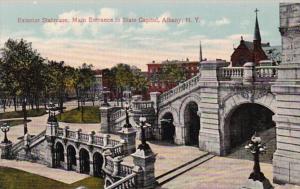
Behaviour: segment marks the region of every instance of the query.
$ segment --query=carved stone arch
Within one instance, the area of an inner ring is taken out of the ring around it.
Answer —
[[[91,168],[90,163],[93,157],[92,157],[91,153],[88,148],[84,147],[81,147],[79,150],[79,152],[80,172],[81,173],[89,174],[92,167]]]
[[[220,118],[221,148],[221,155],[227,154],[229,146],[228,142],[226,138],[228,137],[229,133],[229,128],[228,121],[237,108],[244,104],[257,104],[262,106],[268,109],[274,113],[275,115],[276,111],[275,97],[272,93],[268,93],[260,98],[252,100],[247,98],[245,98],[241,95],[240,94],[236,94],[228,96],[227,97],[225,101],[223,101],[223,106],[221,110],[220,108]]]
[[[194,102],[198,105],[198,110],[200,110],[200,106],[199,105],[201,100],[200,95],[197,94],[197,93],[193,93],[184,98],[182,102],[179,107],[179,122],[180,124],[184,124],[184,112],[186,107],[189,103]]]
[[[158,120],[161,120],[166,113],[171,113],[173,117],[174,120],[172,121],[176,124],[180,123],[179,122],[179,116],[178,112],[175,108],[171,106],[167,106],[160,110],[158,118]]]
[[[71,146],[75,149],[77,156],[79,152],[79,149],[75,147],[77,146],[73,144],[68,142],[66,145],[66,149],[70,146]]]
[[[58,167],[63,167],[63,163],[61,163],[67,161],[65,160],[65,156],[66,148],[63,142],[64,141],[58,140],[56,140],[54,144],[55,152],[54,150],[55,158],[55,166]]]
[[[240,95],[238,94],[232,95],[224,101],[223,100],[222,118],[225,119],[240,105],[247,103],[252,103],[261,105],[269,109],[275,113],[276,111],[275,97],[273,94],[269,93],[268,94],[262,97],[263,98],[256,99],[252,101],[249,99],[244,98]]]

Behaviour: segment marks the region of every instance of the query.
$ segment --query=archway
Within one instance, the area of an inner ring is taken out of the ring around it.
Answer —
[[[90,170],[90,161],[89,152],[85,149],[82,148],[79,153],[80,165],[80,173],[82,173],[89,174]]]
[[[59,167],[63,167],[64,165],[64,149],[63,145],[59,142],[56,143],[55,151],[56,153],[55,152],[56,156],[56,166]]]
[[[68,170],[76,170],[76,164],[77,166],[76,157],[76,152],[75,148],[71,145],[70,144],[67,148],[67,158],[68,166]]]
[[[186,144],[189,145],[195,146],[199,146],[199,140],[200,122],[200,118],[197,113],[198,113],[198,105],[194,102],[189,102],[186,106],[184,112],[184,125],[186,128]]]
[[[276,139],[275,122],[273,122],[272,117],[274,114],[271,110],[262,105],[251,103],[245,103],[247,104],[242,104],[235,108],[226,119],[226,127],[228,147],[230,148],[230,156],[238,158],[252,159],[251,155],[244,150],[244,147],[247,141],[249,141],[252,135],[256,132],[262,139],[263,143],[265,143],[267,147],[267,154],[263,156],[261,160],[264,162],[271,162],[273,154],[276,149]]]
[[[103,157],[100,153],[96,152],[95,154],[94,152],[93,159],[94,175],[95,176],[102,176],[102,169],[103,161]]]
[[[163,141],[172,142],[172,143],[174,142],[175,132],[175,127],[173,123],[174,119],[172,114],[168,112],[168,113],[165,114],[160,121],[161,123],[161,129],[162,139]]]

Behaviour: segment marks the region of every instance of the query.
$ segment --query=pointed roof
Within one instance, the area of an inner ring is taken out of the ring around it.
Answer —
[[[199,55],[200,63],[203,59],[202,54],[202,49],[201,40],[200,42],[200,48]]]
[[[261,38],[259,26],[257,15],[258,9],[255,10],[256,15],[256,19],[254,33],[254,40],[261,41]]]

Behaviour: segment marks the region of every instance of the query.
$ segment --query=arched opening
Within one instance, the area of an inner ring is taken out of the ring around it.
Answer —
[[[267,148],[267,153],[261,157],[261,162],[272,162],[273,154],[276,149],[276,139],[275,122],[273,122],[272,117],[274,114],[271,110],[259,104],[247,103],[248,104],[243,104],[237,107],[226,120],[227,128],[228,135],[227,140],[228,144],[227,145],[230,149],[230,156],[241,159],[252,159],[252,155],[245,150],[244,147],[251,137],[256,132],[262,139],[263,143],[265,143]]]
[[[175,132],[175,127],[173,123],[173,115],[169,112],[165,114],[160,121],[161,123],[161,129],[162,139],[163,141],[172,142],[172,143],[174,142]]]
[[[94,176],[98,176],[98,177],[102,176],[102,169],[103,161],[103,157],[100,153],[96,152],[93,156],[93,157]]]
[[[85,149],[81,149],[79,153],[80,165],[80,173],[82,173],[89,174],[90,170],[90,161],[89,152]]]
[[[184,113],[184,125],[186,128],[186,144],[189,145],[195,146],[199,146],[199,140],[200,122],[200,118],[198,115],[198,105],[194,102],[189,102],[185,108]]]
[[[68,166],[68,170],[76,170],[76,164],[77,166],[76,159],[76,152],[75,148],[71,145],[70,144],[67,148],[67,156]]]
[[[56,145],[55,149],[57,150],[55,152],[56,156],[56,167],[63,167],[64,165],[64,149],[63,145],[59,142],[57,142]]]

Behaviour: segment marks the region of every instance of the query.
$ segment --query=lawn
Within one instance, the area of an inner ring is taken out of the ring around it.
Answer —
[[[58,121],[70,123],[100,123],[100,111],[98,106],[84,106],[83,109],[83,117],[82,114],[81,108],[77,109],[78,108],[69,111],[65,111],[64,113],[57,115]]]
[[[23,118],[23,111],[13,111],[15,112],[10,112],[0,113],[0,119],[4,119],[19,118]],[[41,116],[47,113],[45,109],[41,108],[39,110],[35,109],[29,110],[27,110],[27,117],[36,117]]]
[[[75,189],[76,187],[83,186],[87,187],[89,189],[103,189],[104,187],[103,179],[94,177],[90,177],[74,183],[72,184],[67,184],[57,181],[44,177],[38,175],[15,169],[12,168],[0,167],[0,188],[3,189],[58,189]]]

